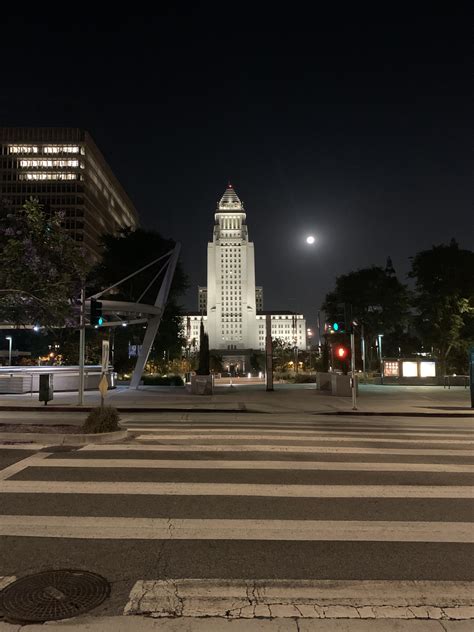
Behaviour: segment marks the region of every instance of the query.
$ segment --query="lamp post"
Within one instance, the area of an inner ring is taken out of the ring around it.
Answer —
[[[308,345],[309,351],[309,371],[311,375],[312,363],[312,348],[311,341],[313,334],[312,330],[309,327],[307,330],[307,336],[309,341]]]
[[[380,365],[381,381],[383,384],[383,369],[382,350],[382,340],[383,334],[378,334],[378,343],[379,357]]]
[[[12,337],[10,336],[6,336],[6,340],[10,341],[9,342],[9,366],[12,366]]]

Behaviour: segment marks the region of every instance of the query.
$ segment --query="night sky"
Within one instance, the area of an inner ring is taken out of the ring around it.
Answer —
[[[444,3],[442,12],[434,3],[389,4],[383,13],[346,12],[344,3],[333,3],[334,12],[306,13],[301,6],[286,3],[281,13],[273,8],[221,3],[214,8],[169,8],[150,16],[115,13],[103,18],[72,4],[67,14],[14,16],[3,13],[0,119],[3,126],[77,126],[88,129],[137,208],[143,225],[182,242],[184,267],[192,283],[184,305],[191,310],[197,307],[197,284],[206,284],[207,242],[211,239],[214,209],[230,180],[245,205],[250,238],[255,243],[257,284],[264,286],[265,309],[298,309],[313,325],[318,308],[339,274],[372,264],[384,266],[388,255],[404,282],[411,254],[455,237],[463,247],[473,247],[470,106],[470,17],[463,3]],[[316,246],[306,246],[304,237],[311,233],[317,237]]]

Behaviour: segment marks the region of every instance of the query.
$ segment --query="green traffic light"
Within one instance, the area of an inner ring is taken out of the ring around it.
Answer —
[[[98,324],[100,327],[103,323],[104,322],[103,317],[99,317],[98,322]]]
[[[339,325],[336,321],[334,324],[333,322],[333,327],[334,331],[338,331],[339,329]]]

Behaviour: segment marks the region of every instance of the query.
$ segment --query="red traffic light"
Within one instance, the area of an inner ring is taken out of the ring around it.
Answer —
[[[346,347],[342,346],[338,346],[337,348],[336,346],[336,357],[340,359],[345,359],[348,355],[348,350]]]

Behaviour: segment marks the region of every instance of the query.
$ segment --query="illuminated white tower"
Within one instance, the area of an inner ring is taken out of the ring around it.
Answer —
[[[215,223],[212,242],[208,243],[207,328],[210,348],[226,350],[247,349],[255,349],[259,348],[256,312],[256,298],[255,275],[254,244],[249,242],[244,206],[230,183],[217,207],[215,214]]]

